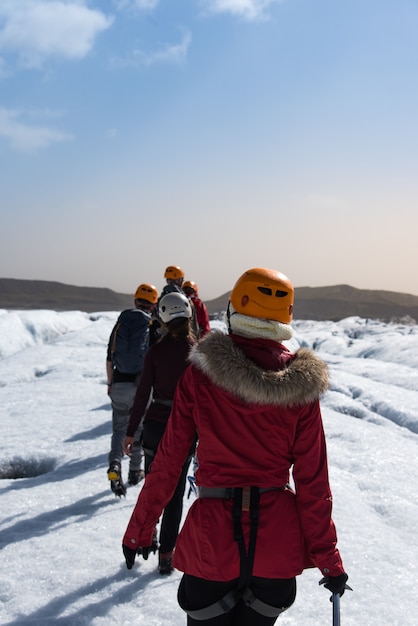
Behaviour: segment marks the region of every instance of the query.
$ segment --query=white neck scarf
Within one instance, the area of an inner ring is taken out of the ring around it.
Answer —
[[[289,324],[285,324],[277,321],[252,317],[247,316],[237,313],[230,303],[230,312],[229,323],[225,313],[225,323],[230,326],[232,332],[238,335],[251,338],[259,338],[270,339],[279,342],[291,339],[294,333],[293,329]]]

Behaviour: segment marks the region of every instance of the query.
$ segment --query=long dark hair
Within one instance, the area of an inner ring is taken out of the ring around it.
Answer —
[[[167,334],[171,336],[176,339],[184,338],[184,337],[188,338],[194,342],[196,338],[191,328],[190,318],[179,317],[172,320],[165,324],[167,330]]]

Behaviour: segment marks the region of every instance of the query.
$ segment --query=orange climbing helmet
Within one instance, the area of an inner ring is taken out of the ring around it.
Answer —
[[[155,286],[150,284],[144,283],[139,285],[134,295],[134,300],[146,300],[152,304],[156,304],[158,300],[158,291]]]
[[[184,292],[188,295],[193,294],[197,296],[198,292],[198,287],[197,285],[194,281],[188,280],[183,283],[182,288]]]
[[[291,323],[294,300],[294,289],[290,280],[283,274],[275,270],[263,268],[254,268],[245,272],[236,282],[230,294],[230,302],[237,313],[251,317],[278,321],[287,324]]]
[[[164,278],[173,280],[184,279],[185,274],[181,267],[172,265],[167,267],[164,274]]]

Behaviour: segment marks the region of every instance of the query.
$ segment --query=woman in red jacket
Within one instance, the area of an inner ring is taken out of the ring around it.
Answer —
[[[292,604],[296,595],[296,577],[307,567],[319,567],[325,587],[342,596],[347,578],[337,547],[336,531],[331,517],[332,499],[328,479],[326,447],[319,402],[328,385],[327,367],[310,350],[300,349],[293,354],[280,342],[290,339],[294,291],[289,279],[278,271],[256,268],[246,272],[239,278],[231,292],[227,315],[229,334],[211,332],[192,349],[189,366],[179,381],[168,426],[123,538],[123,550],[128,568],[132,568],[138,548],[150,545],[155,522],[172,493],[196,430],[199,436],[196,481],[201,493],[190,510],[175,547],[174,566],[184,572],[179,591],[179,603],[188,615],[186,623],[215,626],[269,626],[275,623],[278,615]],[[295,490],[288,485],[291,471]]]

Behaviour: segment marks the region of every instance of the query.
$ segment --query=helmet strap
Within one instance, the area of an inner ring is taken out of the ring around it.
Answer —
[[[230,320],[232,314],[233,316],[233,311],[231,314],[231,304],[229,300],[228,303],[226,314],[226,321],[228,330],[228,334],[231,334],[232,332],[232,331]]]

